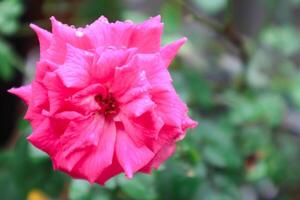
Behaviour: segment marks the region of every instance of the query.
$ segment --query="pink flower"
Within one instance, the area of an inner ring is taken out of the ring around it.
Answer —
[[[163,47],[160,46],[163,27],[159,16],[150,19],[140,24],[134,24],[130,21],[110,23],[105,17],[101,17],[93,23],[83,28],[74,28],[61,23],[52,17],[52,33],[32,24],[31,28],[36,32],[40,43],[40,59],[37,63],[36,76],[30,85],[10,89],[9,91],[23,99],[29,107],[24,118],[30,121],[34,132],[27,139],[36,147],[47,153],[52,159],[54,168],[61,170],[75,178],[87,179],[88,181],[103,184],[112,177],[123,172],[131,179],[136,172],[150,173],[153,168],[157,168],[174,152],[176,141],[183,139],[187,129],[195,127],[197,123],[189,118],[187,114],[188,110],[185,104],[181,101],[172,85],[172,81],[167,68],[179,49],[185,42],[187,38],[183,38]]]

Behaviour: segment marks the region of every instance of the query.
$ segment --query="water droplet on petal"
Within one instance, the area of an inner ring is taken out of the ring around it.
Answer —
[[[146,76],[145,77],[146,74],[144,70],[140,73],[140,78],[141,80],[145,80]]]
[[[77,37],[83,37],[84,33],[81,31],[76,31],[75,34]]]

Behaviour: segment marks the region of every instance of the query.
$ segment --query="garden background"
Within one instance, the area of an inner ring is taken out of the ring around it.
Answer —
[[[0,114],[0,200],[48,200],[52,199],[71,200],[300,200],[300,0],[147,0],[0,0]],[[22,120],[26,107],[20,100],[5,91],[10,88],[30,81],[34,74],[35,63],[38,58],[38,43],[35,34],[27,24],[34,23],[46,29],[50,29],[49,17],[53,15],[62,22],[78,26],[90,23],[103,14],[111,21],[131,19],[135,22],[140,22],[159,13],[165,25],[163,44],[186,35],[189,40],[170,67],[174,84],[182,99],[188,103],[191,116],[199,122],[199,126],[188,133],[185,139],[179,142],[176,153],[157,171],[150,175],[137,174],[132,180],[127,180],[123,175],[113,178],[104,188],[97,185],[91,186],[85,181],[71,179],[62,173],[52,170],[51,162],[47,156],[30,145],[25,139],[31,132],[30,127],[26,121]]]

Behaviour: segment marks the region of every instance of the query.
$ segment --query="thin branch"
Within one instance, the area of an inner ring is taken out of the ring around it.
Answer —
[[[183,0],[175,0],[175,2],[176,2],[185,8],[197,21],[203,25],[204,25],[216,32],[221,33],[223,28],[223,26],[219,23],[218,22],[198,13],[196,10],[189,5]]]
[[[201,14],[198,12],[184,0],[175,0],[175,3],[176,2],[185,8],[194,18],[197,22],[209,28],[213,31],[221,36],[233,45],[238,50],[239,56],[241,60],[244,64],[248,64],[249,57],[245,44],[243,37],[235,28],[233,24],[233,18],[232,16],[228,17],[228,12],[232,12],[233,10],[233,6],[232,1],[229,1],[229,5],[227,7],[227,17],[226,21],[222,24]]]

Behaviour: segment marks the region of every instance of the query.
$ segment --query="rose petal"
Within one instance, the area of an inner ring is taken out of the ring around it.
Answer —
[[[52,38],[52,34],[49,32],[33,24],[30,24],[30,26],[35,32],[37,34],[40,46],[40,55],[41,59],[45,58],[45,55],[46,51],[50,46]]]
[[[158,16],[151,18],[136,26],[134,31],[132,34],[130,44],[129,46],[138,48],[140,53],[152,53],[158,51],[159,51],[160,47],[162,31],[163,31],[163,25],[160,21],[160,16]]]
[[[94,183],[98,178],[101,174],[105,168],[112,164],[113,155],[114,153],[116,134],[116,128],[114,122],[109,121],[105,122],[105,123],[102,131],[98,133],[100,138],[99,139],[98,145],[90,151],[88,155],[85,156],[84,160],[82,160],[78,167],[79,173],[84,174],[85,177],[92,183]]]
[[[67,171],[71,171],[79,161],[80,162],[87,154],[91,149],[96,147],[99,143],[100,138],[99,136],[103,129],[104,124],[104,120],[103,116],[92,116],[85,119],[78,121],[71,121],[68,127],[60,138],[61,147],[58,154],[55,159],[58,167],[63,170]],[[89,177],[84,177],[87,178]]]
[[[12,88],[7,91],[19,97],[28,105],[29,105],[32,95],[32,91],[31,84],[28,85],[19,87],[20,88]]]
[[[80,28],[77,29],[64,24],[63,24],[55,19],[55,17],[51,17],[50,19],[52,24],[52,32],[55,38],[56,36],[57,40],[58,38],[63,41],[62,42],[71,44],[73,46],[81,49],[88,50],[93,48],[93,47],[90,40],[88,36],[84,34],[84,29]]]
[[[87,53],[83,51],[73,47],[69,45],[67,45],[67,51],[66,60],[63,66],[59,67],[56,71],[66,87],[71,88],[71,87],[78,88],[82,88],[88,85],[90,81],[90,76],[87,69],[90,62],[88,61],[92,58],[88,57]]]
[[[140,169],[144,166],[148,164],[148,162],[152,159],[154,155],[152,151],[149,150],[146,146],[138,147],[137,147],[131,139],[124,131],[120,130],[117,131],[116,150],[117,158],[125,172],[125,173],[128,178],[132,178],[134,173]]]
[[[166,47],[161,48],[160,53],[164,61],[166,67],[168,67],[176,55],[181,46],[187,41],[187,38],[184,37],[172,43],[165,46]]]
[[[59,141],[57,135],[56,135],[51,132],[50,123],[49,119],[47,118],[45,118],[34,131],[27,139],[36,147],[47,153],[51,156],[55,156],[56,152],[57,154],[57,149],[59,149]]]

